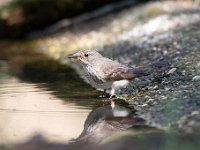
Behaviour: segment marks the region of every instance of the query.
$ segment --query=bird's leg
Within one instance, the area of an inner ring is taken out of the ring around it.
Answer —
[[[116,89],[112,88],[110,94],[111,94],[109,98],[111,100],[114,95],[115,97],[115,90]]]
[[[103,98],[106,93],[106,89],[104,89],[102,95]]]

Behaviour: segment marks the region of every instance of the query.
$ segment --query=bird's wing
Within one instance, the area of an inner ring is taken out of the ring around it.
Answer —
[[[129,79],[127,80],[133,79],[137,77],[144,76],[145,74],[143,70],[139,68],[133,68],[123,65],[119,63],[115,62],[116,63],[110,63],[109,65],[105,65],[103,70],[105,77],[104,75],[104,80],[107,81],[113,81],[125,79]]]
[[[127,67],[121,66],[117,68],[112,67],[114,68],[109,68],[109,72],[107,69],[106,73],[106,77],[105,75],[106,79],[104,80],[111,81],[116,80],[129,79],[133,78],[133,74],[129,73],[129,69]]]
[[[116,62],[110,62],[108,66],[108,64],[101,68],[103,68],[102,72],[103,70],[104,74],[104,80],[107,81],[113,81],[117,80],[128,79],[132,78],[133,74],[127,73],[129,72],[129,68]]]

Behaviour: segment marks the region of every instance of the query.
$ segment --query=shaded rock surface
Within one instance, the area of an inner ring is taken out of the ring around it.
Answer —
[[[138,41],[133,43],[132,38],[127,38],[125,42],[121,42],[123,49],[126,49],[127,45],[130,45],[124,54],[128,53],[128,59],[131,62],[138,63],[130,60],[135,60],[140,59],[139,62],[142,63],[141,59],[148,60],[150,64],[149,68],[151,72],[150,76],[144,79],[140,79],[139,81],[133,81],[133,85],[122,91],[122,97],[135,107],[138,111],[138,113],[151,122],[151,124],[162,127],[172,127],[176,129],[183,130],[186,132],[194,132],[199,131],[199,126],[200,124],[198,115],[200,106],[200,92],[199,80],[196,80],[199,74],[200,50],[200,44],[199,39],[200,39],[198,27],[200,25],[199,18],[200,18],[199,13],[195,14],[199,17],[197,19],[193,18],[193,14],[187,14],[191,22],[195,21],[185,26],[179,27],[172,30],[167,30],[167,32],[160,33],[147,36],[142,36],[141,41],[137,39]],[[146,92],[141,90],[137,91],[138,88],[145,88]],[[173,19],[167,20],[173,24]],[[148,51],[150,56],[145,56]],[[183,19],[180,19],[180,24],[182,23]],[[146,81],[146,85],[141,85],[145,83]],[[125,92],[127,95],[123,96]],[[129,57],[133,54],[131,58]]]

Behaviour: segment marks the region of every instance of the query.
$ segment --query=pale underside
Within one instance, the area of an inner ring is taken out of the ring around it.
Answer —
[[[84,68],[83,66],[85,73],[85,77],[88,83],[93,87],[97,89],[108,90],[106,91],[110,93],[111,97],[115,95],[116,90],[118,90],[125,87],[129,84],[129,80],[125,79],[121,78],[123,79],[119,80],[121,79],[117,80],[112,79],[114,80],[109,79],[111,80],[105,80],[106,78],[101,76],[101,72],[102,71],[98,72],[94,69],[90,67],[92,66],[85,66]]]

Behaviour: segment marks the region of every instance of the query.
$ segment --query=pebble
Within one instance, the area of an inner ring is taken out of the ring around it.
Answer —
[[[162,98],[163,100],[168,98],[165,96],[161,96],[161,100]]]
[[[165,91],[169,91],[170,89],[171,88],[165,87]]]
[[[200,81],[200,76],[194,76],[192,79],[192,81]]]
[[[155,100],[153,99],[149,99],[148,102],[153,101]]]
[[[153,100],[155,99],[149,99],[147,102],[148,105],[151,106],[156,105],[158,103]]]
[[[178,68],[174,68],[170,69],[167,73],[168,74],[173,74],[177,69]]]
[[[156,85],[152,88],[155,90],[159,89],[158,88],[158,85]]]
[[[191,114],[191,116],[199,115],[199,111],[193,111]]]
[[[189,126],[193,126],[197,123],[193,120],[189,122],[188,124]]]
[[[147,104],[144,104],[140,105],[137,106],[141,107],[145,107],[149,105]]]

